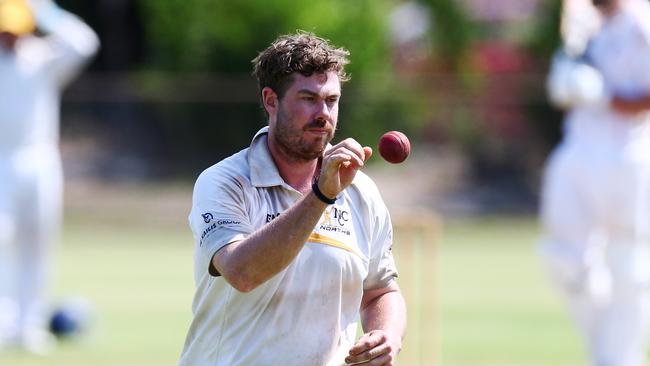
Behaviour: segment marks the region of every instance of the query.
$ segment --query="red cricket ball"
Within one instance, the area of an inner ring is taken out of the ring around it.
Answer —
[[[378,149],[381,156],[388,162],[395,164],[403,162],[409,155],[411,151],[411,147],[410,142],[406,135],[398,131],[390,131],[381,136],[378,145]]]

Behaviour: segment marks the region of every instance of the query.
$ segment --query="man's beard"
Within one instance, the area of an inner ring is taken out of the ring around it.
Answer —
[[[302,128],[294,128],[281,106],[278,111],[278,117],[276,123],[276,129],[274,139],[280,149],[286,156],[299,161],[310,161],[321,157],[327,145],[333,138],[334,131],[332,130],[323,138],[316,138],[306,139],[304,135],[305,131],[311,128],[325,128],[327,125],[327,121],[321,120],[313,120]]]

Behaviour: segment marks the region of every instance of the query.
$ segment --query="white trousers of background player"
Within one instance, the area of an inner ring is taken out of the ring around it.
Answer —
[[[545,173],[542,197],[542,220],[547,236],[540,248],[542,256],[554,281],[565,295],[572,313],[585,340],[593,366],[639,366],[645,364],[650,308],[650,257],[648,244],[650,217],[650,163],[638,154],[630,154],[629,149],[599,146],[589,150],[565,144],[559,146],[550,159]]]
[[[62,171],[60,157],[57,146],[23,148],[9,154],[0,154],[0,333],[0,341],[30,342],[24,337],[30,337],[33,332],[42,331],[46,323],[45,306],[48,288],[52,273],[53,250],[59,236],[62,207]]]

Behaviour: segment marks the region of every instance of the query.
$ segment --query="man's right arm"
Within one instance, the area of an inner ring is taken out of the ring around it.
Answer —
[[[236,289],[243,292],[249,292],[286,268],[298,254],[319,220],[327,206],[311,190],[280,216],[257,230],[243,240],[233,242],[223,247],[211,258],[210,265],[211,272],[218,272]],[[318,186],[320,191],[327,197],[335,197],[350,185],[357,172],[372,154],[372,150],[368,146],[364,148],[352,139],[346,139],[324,153]]]
[[[281,271],[289,265],[298,254],[309,237],[327,205],[311,192],[304,196],[292,207],[245,239],[225,246],[214,255],[210,265],[230,283],[233,287],[242,292],[249,292]]]

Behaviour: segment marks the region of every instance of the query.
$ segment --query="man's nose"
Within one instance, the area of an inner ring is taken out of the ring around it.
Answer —
[[[318,106],[318,110],[315,119],[322,119],[328,121],[329,121],[332,113],[332,108],[324,99],[323,101],[319,101]]]

